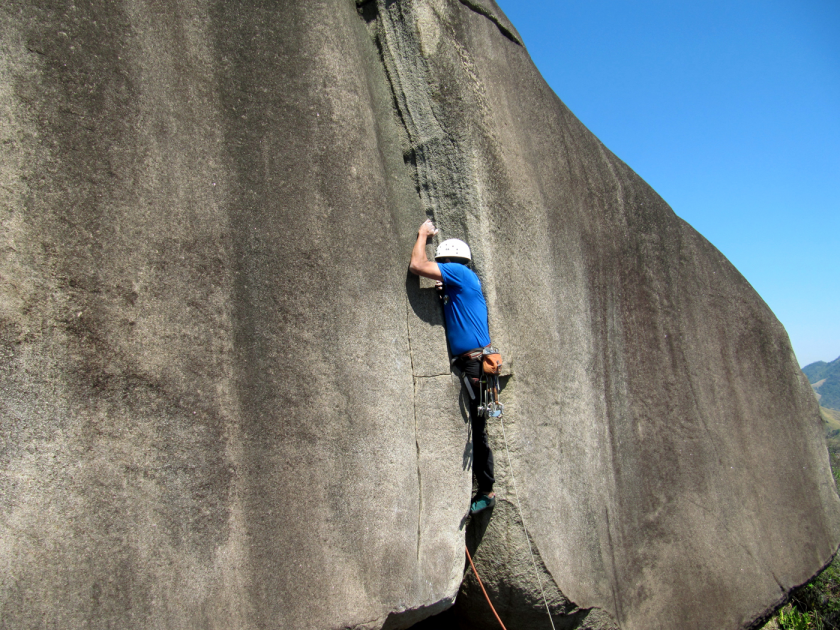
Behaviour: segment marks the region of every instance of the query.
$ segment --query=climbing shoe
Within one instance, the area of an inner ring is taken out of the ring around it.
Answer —
[[[486,509],[494,506],[496,502],[495,496],[491,497],[481,493],[471,504],[470,509],[470,514],[473,515],[478,513]]]

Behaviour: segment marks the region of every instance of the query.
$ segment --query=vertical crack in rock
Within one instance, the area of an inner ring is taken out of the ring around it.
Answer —
[[[405,132],[406,144],[403,148],[405,162],[411,168],[419,198],[426,213],[446,237],[461,238],[470,244],[475,269],[482,281],[491,311],[496,301],[496,286],[492,262],[493,238],[487,203],[487,182],[500,164],[490,164],[491,156],[477,144],[483,142],[475,133],[477,126],[480,137],[493,140],[493,135],[484,122],[491,117],[483,85],[476,73],[475,64],[456,32],[460,9],[464,6],[496,22],[489,10],[477,11],[478,3],[463,4],[452,0],[429,2],[376,0],[376,18],[372,30],[393,98],[397,116]],[[475,111],[468,121],[458,115],[459,107]],[[465,76],[465,81],[450,81],[452,74]]]
[[[0,10],[1,224],[0,402],[4,410],[3,499],[4,627],[29,627],[48,617],[62,627],[292,627],[396,630],[450,605],[463,579],[463,540],[480,540],[479,567],[520,629],[546,626],[529,573],[524,524],[560,585],[581,605],[617,609],[626,628],[736,628],[814,575],[837,551],[840,511],[816,404],[778,320],[732,265],[611,153],[603,165],[596,140],[547,87],[494,0],[375,0],[352,2],[46,2],[14,0]],[[432,293],[401,277],[413,227],[425,211],[446,234],[470,241],[488,299],[493,342],[522,357],[517,395],[504,391],[514,432],[508,434],[525,508],[523,525],[505,500],[470,522],[490,526],[465,536],[462,518],[470,490],[469,455],[448,369],[440,309]],[[472,627],[493,627],[482,596],[468,614]],[[412,383],[416,472],[412,471],[407,392]],[[399,331],[399,299],[406,300],[408,334]],[[416,559],[408,538],[416,528]],[[464,587],[459,607],[475,592]]]
[[[474,147],[469,130],[458,128],[444,109],[442,92],[450,88],[435,78],[446,72],[432,66],[437,60],[432,59],[438,40],[444,40],[449,49],[443,62],[466,77],[462,98],[475,106],[479,128],[484,134],[493,135],[482,123],[489,115],[489,106],[471,54],[458,39],[453,24],[438,12],[448,7],[454,14],[461,5],[491,20],[506,37],[521,47],[522,43],[512,27],[508,28],[484,5],[472,0],[445,3],[392,2],[385,0],[373,0],[360,4],[359,12],[368,25],[378,51],[393,98],[395,117],[405,132],[403,151],[405,164],[412,170],[416,190],[425,212],[448,238],[454,236],[468,241],[472,248],[475,267],[482,279],[489,305],[496,303],[491,254],[492,228],[485,201],[485,185],[490,169],[483,161],[480,148]],[[413,394],[418,485],[420,496],[418,508],[417,559],[420,561],[423,501],[417,409],[418,381],[428,375],[418,374],[411,345],[410,319],[408,325],[414,389]],[[545,579],[549,580],[560,601],[567,602],[534,544],[534,552]],[[437,30],[446,33],[446,38],[428,34]],[[523,537],[527,534],[519,522]],[[516,526],[513,521],[505,526]]]
[[[422,478],[420,460],[420,447],[417,432],[416,397],[416,379],[414,379],[414,385],[415,401],[413,407],[414,411],[415,431],[416,460],[417,464],[418,493],[419,497],[418,502],[417,530],[416,545],[416,557],[419,562],[420,557],[421,539],[422,516],[423,510],[423,499]]]
[[[416,556],[419,562],[421,543],[421,533],[423,502],[422,479],[420,460],[420,448],[418,432],[417,405],[417,376],[415,371],[413,351],[411,341],[411,334],[410,315],[409,311],[410,305],[406,299],[406,326],[412,377],[412,409],[414,421],[414,432],[416,452],[416,460],[418,487],[418,505],[417,522],[416,545]]]
[[[568,598],[560,589],[541,556],[536,550],[536,543],[530,531],[525,528],[516,502],[500,487],[496,505],[491,515],[483,514],[474,517],[467,531],[466,542],[485,587],[489,592],[500,594],[494,600],[494,605],[508,628],[522,630],[528,628],[549,628],[548,615],[552,618],[556,628],[599,630],[618,630],[619,626],[606,610],[596,607],[582,607]],[[487,606],[485,598],[473,574],[468,571],[456,601],[456,616],[462,623],[460,627],[471,630],[497,626]],[[516,577],[512,581],[506,573],[511,567],[515,567]],[[529,542],[534,554],[532,559],[528,548]]]
[[[621,600],[618,594],[619,590],[616,581],[616,568],[615,545],[612,537],[611,528],[611,523],[609,515],[609,509],[605,506],[604,513],[606,526],[607,542],[609,548],[610,560],[612,567],[609,581],[613,599],[613,604],[616,617],[619,620],[623,620],[624,616],[622,612]]]
[[[491,331],[495,342],[504,345],[505,332],[493,330],[493,317],[497,299],[492,254],[495,239],[493,217],[489,204],[497,200],[494,179],[506,170],[493,149],[503,143],[496,135],[490,102],[475,59],[461,27],[477,13],[491,20],[506,38],[522,46],[514,31],[505,29],[501,19],[487,7],[496,5],[490,0],[372,0],[359,6],[376,46],[392,96],[395,118],[403,133],[403,160],[411,172],[421,205],[446,237],[459,237],[470,243],[475,268],[481,279],[491,315]],[[598,623],[586,627],[613,628],[617,626],[606,609],[579,607],[565,597],[534,542],[533,549],[552,609],[565,624]],[[504,535],[499,541],[501,555],[506,555],[504,540],[527,535],[521,521],[497,507],[492,522]],[[525,593],[537,587],[522,581],[522,575],[486,563],[478,569],[496,577],[499,587]],[[427,376],[412,355],[415,432],[419,485],[420,483],[420,421],[417,406],[422,378]],[[608,418],[622,417],[626,409],[612,405],[611,388],[621,384],[605,383],[604,404]],[[614,339],[620,327],[612,302],[607,317],[601,322],[606,338]],[[540,605],[522,603],[516,614],[526,609],[543,621],[545,613],[538,590],[525,598]],[[418,519],[417,560],[422,560],[422,485],[418,486],[421,494]],[[607,343],[600,348],[605,366],[621,361]],[[458,607],[477,623],[484,614],[461,602]],[[618,186],[619,204],[624,204],[622,185],[607,156],[603,156]],[[460,592],[468,603],[474,593],[471,584],[463,581]],[[522,565],[522,571],[533,572],[529,558]],[[615,552],[611,545],[603,551],[609,556]],[[604,559],[614,570],[616,560]],[[481,545],[494,546],[486,537]],[[606,458],[613,463],[612,450]],[[613,583],[613,598],[618,597]]]
[[[445,222],[436,209],[440,206],[439,198],[446,187],[439,184],[429,163],[429,154],[437,144],[450,142],[428,104],[428,94],[424,93],[420,99],[416,91],[424,92],[426,80],[417,81],[417,75],[425,77],[426,70],[421,56],[412,51],[413,37],[408,30],[413,21],[405,18],[410,9],[402,3],[389,3],[383,0],[358,3],[358,10],[371,32],[390,88],[397,119],[406,136],[403,150],[404,162],[411,168],[416,190],[426,215],[440,226]],[[416,546],[416,558],[420,561],[422,541],[423,487],[420,441],[418,433],[417,400],[417,379],[424,375],[418,373],[412,346],[410,315],[407,302],[407,329],[413,381],[412,404],[414,423],[418,488],[418,504]],[[413,64],[411,68],[403,67]]]
[[[390,3],[385,0],[377,0],[378,16],[378,46],[387,77],[393,94],[398,116],[406,131],[409,146],[405,150],[406,162],[413,166],[416,187],[425,211],[445,234],[466,237],[465,213],[475,214],[474,195],[465,182],[462,171],[466,160],[448,132],[444,129],[434,103],[430,73],[418,36],[413,2]]]

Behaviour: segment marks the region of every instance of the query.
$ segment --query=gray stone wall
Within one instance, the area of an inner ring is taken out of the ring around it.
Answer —
[[[400,628],[452,605],[461,584],[465,539],[496,592],[524,593],[500,602],[512,628],[540,615],[531,569],[520,561],[524,530],[513,505],[512,473],[556,619],[568,627],[745,628],[828,562],[838,544],[838,508],[816,405],[779,322],[735,269],[577,121],[541,79],[515,29],[491,0],[212,2],[8,0],[0,10],[0,414],[2,424],[0,628]],[[435,296],[406,271],[416,228],[428,215],[450,236],[470,241],[489,302],[491,333],[505,355],[507,463],[500,425],[492,425],[501,503],[488,522],[469,525],[464,517],[470,494],[468,439]],[[455,604],[464,625],[481,623],[469,579]]]

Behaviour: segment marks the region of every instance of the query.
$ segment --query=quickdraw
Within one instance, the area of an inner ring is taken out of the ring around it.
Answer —
[[[487,418],[497,418],[502,416],[504,407],[499,401],[499,374],[502,362],[499,350],[491,346],[486,346],[482,352],[482,372],[479,382],[479,396],[478,413]]]

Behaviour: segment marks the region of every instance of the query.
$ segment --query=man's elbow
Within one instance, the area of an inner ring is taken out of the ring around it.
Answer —
[[[414,261],[411,261],[409,265],[409,271],[415,275],[420,275],[420,273],[418,267]]]

